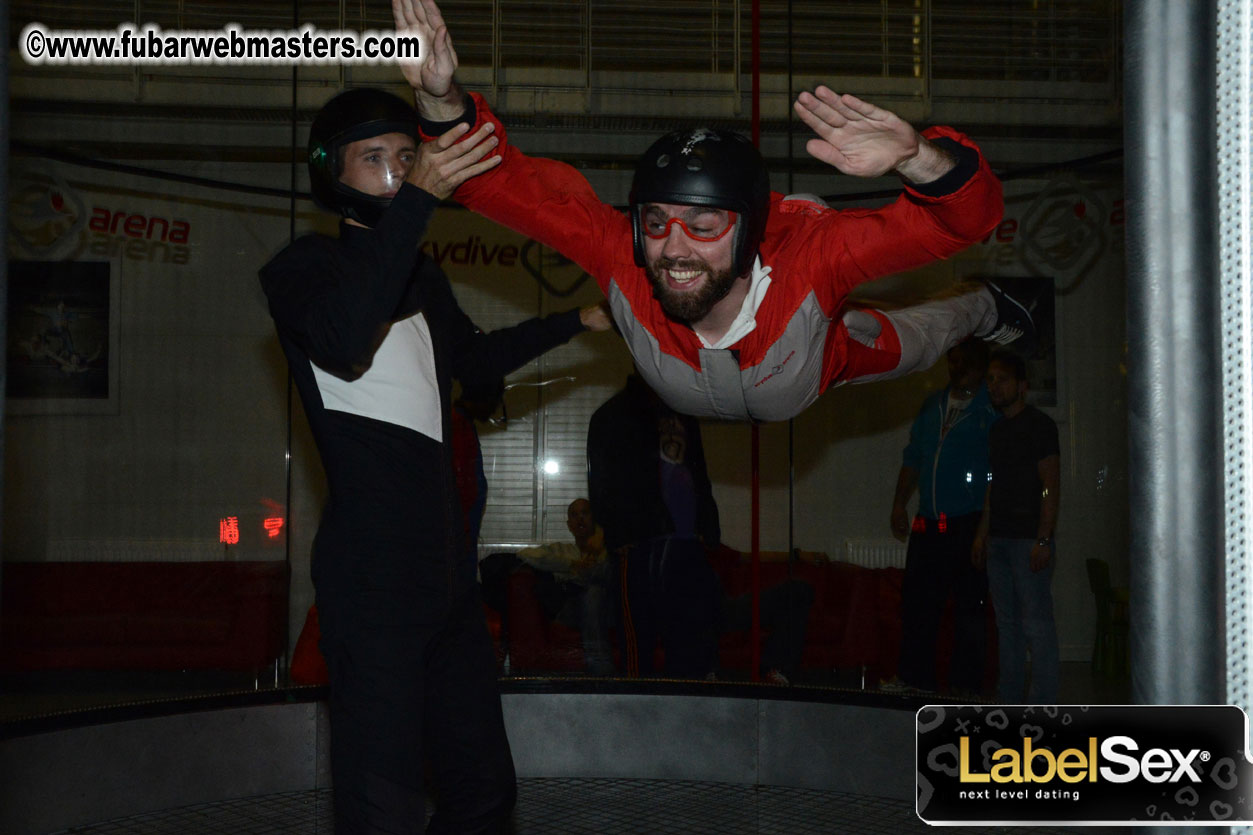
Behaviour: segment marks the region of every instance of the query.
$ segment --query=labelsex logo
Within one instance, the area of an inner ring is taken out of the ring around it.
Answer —
[[[1174,783],[1186,779],[1197,784],[1202,779],[1193,766],[1197,760],[1204,762],[1211,758],[1208,752],[1196,748],[1183,753],[1180,749],[1151,748],[1136,756],[1131,753],[1140,751],[1138,743],[1129,736],[1110,736],[1098,745],[1097,737],[1089,737],[1087,751],[1069,747],[1056,755],[1048,749],[1034,748],[1030,738],[1024,738],[1021,752],[1011,748],[1000,748],[989,758],[996,763],[988,772],[973,771],[970,764],[969,737],[960,737],[960,780],[964,783],[1046,783],[1056,778],[1068,783],[1107,781],[1115,783],[1129,783],[1141,778],[1150,783]],[[1102,761],[1109,761],[1113,765],[1101,765]]]

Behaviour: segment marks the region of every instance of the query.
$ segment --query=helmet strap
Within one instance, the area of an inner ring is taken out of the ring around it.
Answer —
[[[390,206],[391,198],[380,197],[368,194],[348,186],[337,180],[333,187],[336,192],[340,196],[339,209],[343,217],[353,219],[368,227],[374,227],[380,221],[385,210]]]

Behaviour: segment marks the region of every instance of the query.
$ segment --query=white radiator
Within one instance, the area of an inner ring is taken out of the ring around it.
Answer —
[[[844,562],[870,568],[885,568],[889,567],[904,568],[906,560],[906,545],[894,539],[866,538],[851,538],[845,540]]]

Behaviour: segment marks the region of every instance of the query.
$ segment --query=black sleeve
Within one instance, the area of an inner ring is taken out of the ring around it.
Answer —
[[[588,424],[588,499],[591,504],[591,516],[605,533],[605,548],[612,550],[622,543],[611,542],[609,535],[614,526],[610,518],[613,513],[613,498],[610,497],[608,476],[609,464],[605,459],[605,445],[604,416],[605,405],[591,413],[591,419]]]
[[[426,259],[419,270],[419,279],[424,285],[427,308],[445,319],[440,324],[449,337],[452,377],[462,381],[486,382],[503,376],[553,348],[564,343],[584,330],[578,308],[540,318],[533,318],[512,326],[489,332],[480,331],[458,305],[447,277],[433,261]]]
[[[923,184],[909,183],[916,191],[930,197],[942,197],[957,191],[978,172],[980,162],[979,153],[973,149],[946,136],[929,140],[935,145],[953,154],[957,161],[957,166],[933,182]]]
[[[1059,433],[1056,423],[1049,417],[1041,411],[1037,416],[1035,433],[1035,442],[1037,446],[1036,457],[1037,462],[1053,455],[1060,455]]]
[[[613,432],[613,426],[622,422],[615,420],[613,413],[618,401],[611,399],[596,410],[590,419],[587,442],[589,500],[592,506],[592,515],[604,532],[606,549],[611,551],[630,542],[625,535],[626,526],[622,517],[623,506],[618,495],[621,484],[619,475],[615,470],[615,447],[626,441],[621,432]]]
[[[405,183],[371,234],[373,246],[350,249],[338,240],[311,235],[291,245],[259,272],[274,321],[319,367],[346,379],[355,379],[367,370],[400,302],[408,290],[418,252],[430,216],[439,203],[435,196]]]
[[[477,109],[471,96],[468,92],[463,94],[463,112],[460,117],[449,121],[440,122],[430,120],[419,115],[419,126],[424,135],[433,138],[437,137],[463,122],[473,127],[477,120]]]
[[[720,520],[717,506],[713,497],[711,481],[708,475],[699,423],[695,418],[686,418],[689,441],[688,448],[692,451],[690,464],[694,487],[698,501],[698,531],[706,546],[713,548],[720,544]]]

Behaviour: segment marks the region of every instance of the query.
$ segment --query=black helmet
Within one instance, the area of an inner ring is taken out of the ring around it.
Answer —
[[[389,198],[373,196],[347,186],[338,180],[343,168],[339,153],[345,145],[355,141],[394,132],[402,133],[418,139],[418,122],[415,110],[401,98],[377,89],[359,88],[342,92],[326,103],[315,117],[310,130],[308,166],[312,192],[315,202],[323,208],[356,220],[368,226],[374,226],[390,202]]]
[[[738,276],[749,270],[764,231],[769,210],[770,194],[769,176],[762,156],[747,138],[735,132],[698,128],[693,130],[673,132],[659,139],[646,151],[637,164],[629,199],[632,221],[635,263],[639,266],[646,266],[641,208],[645,203],[665,203],[705,206],[735,211],[741,219],[733,235],[733,269]]]

